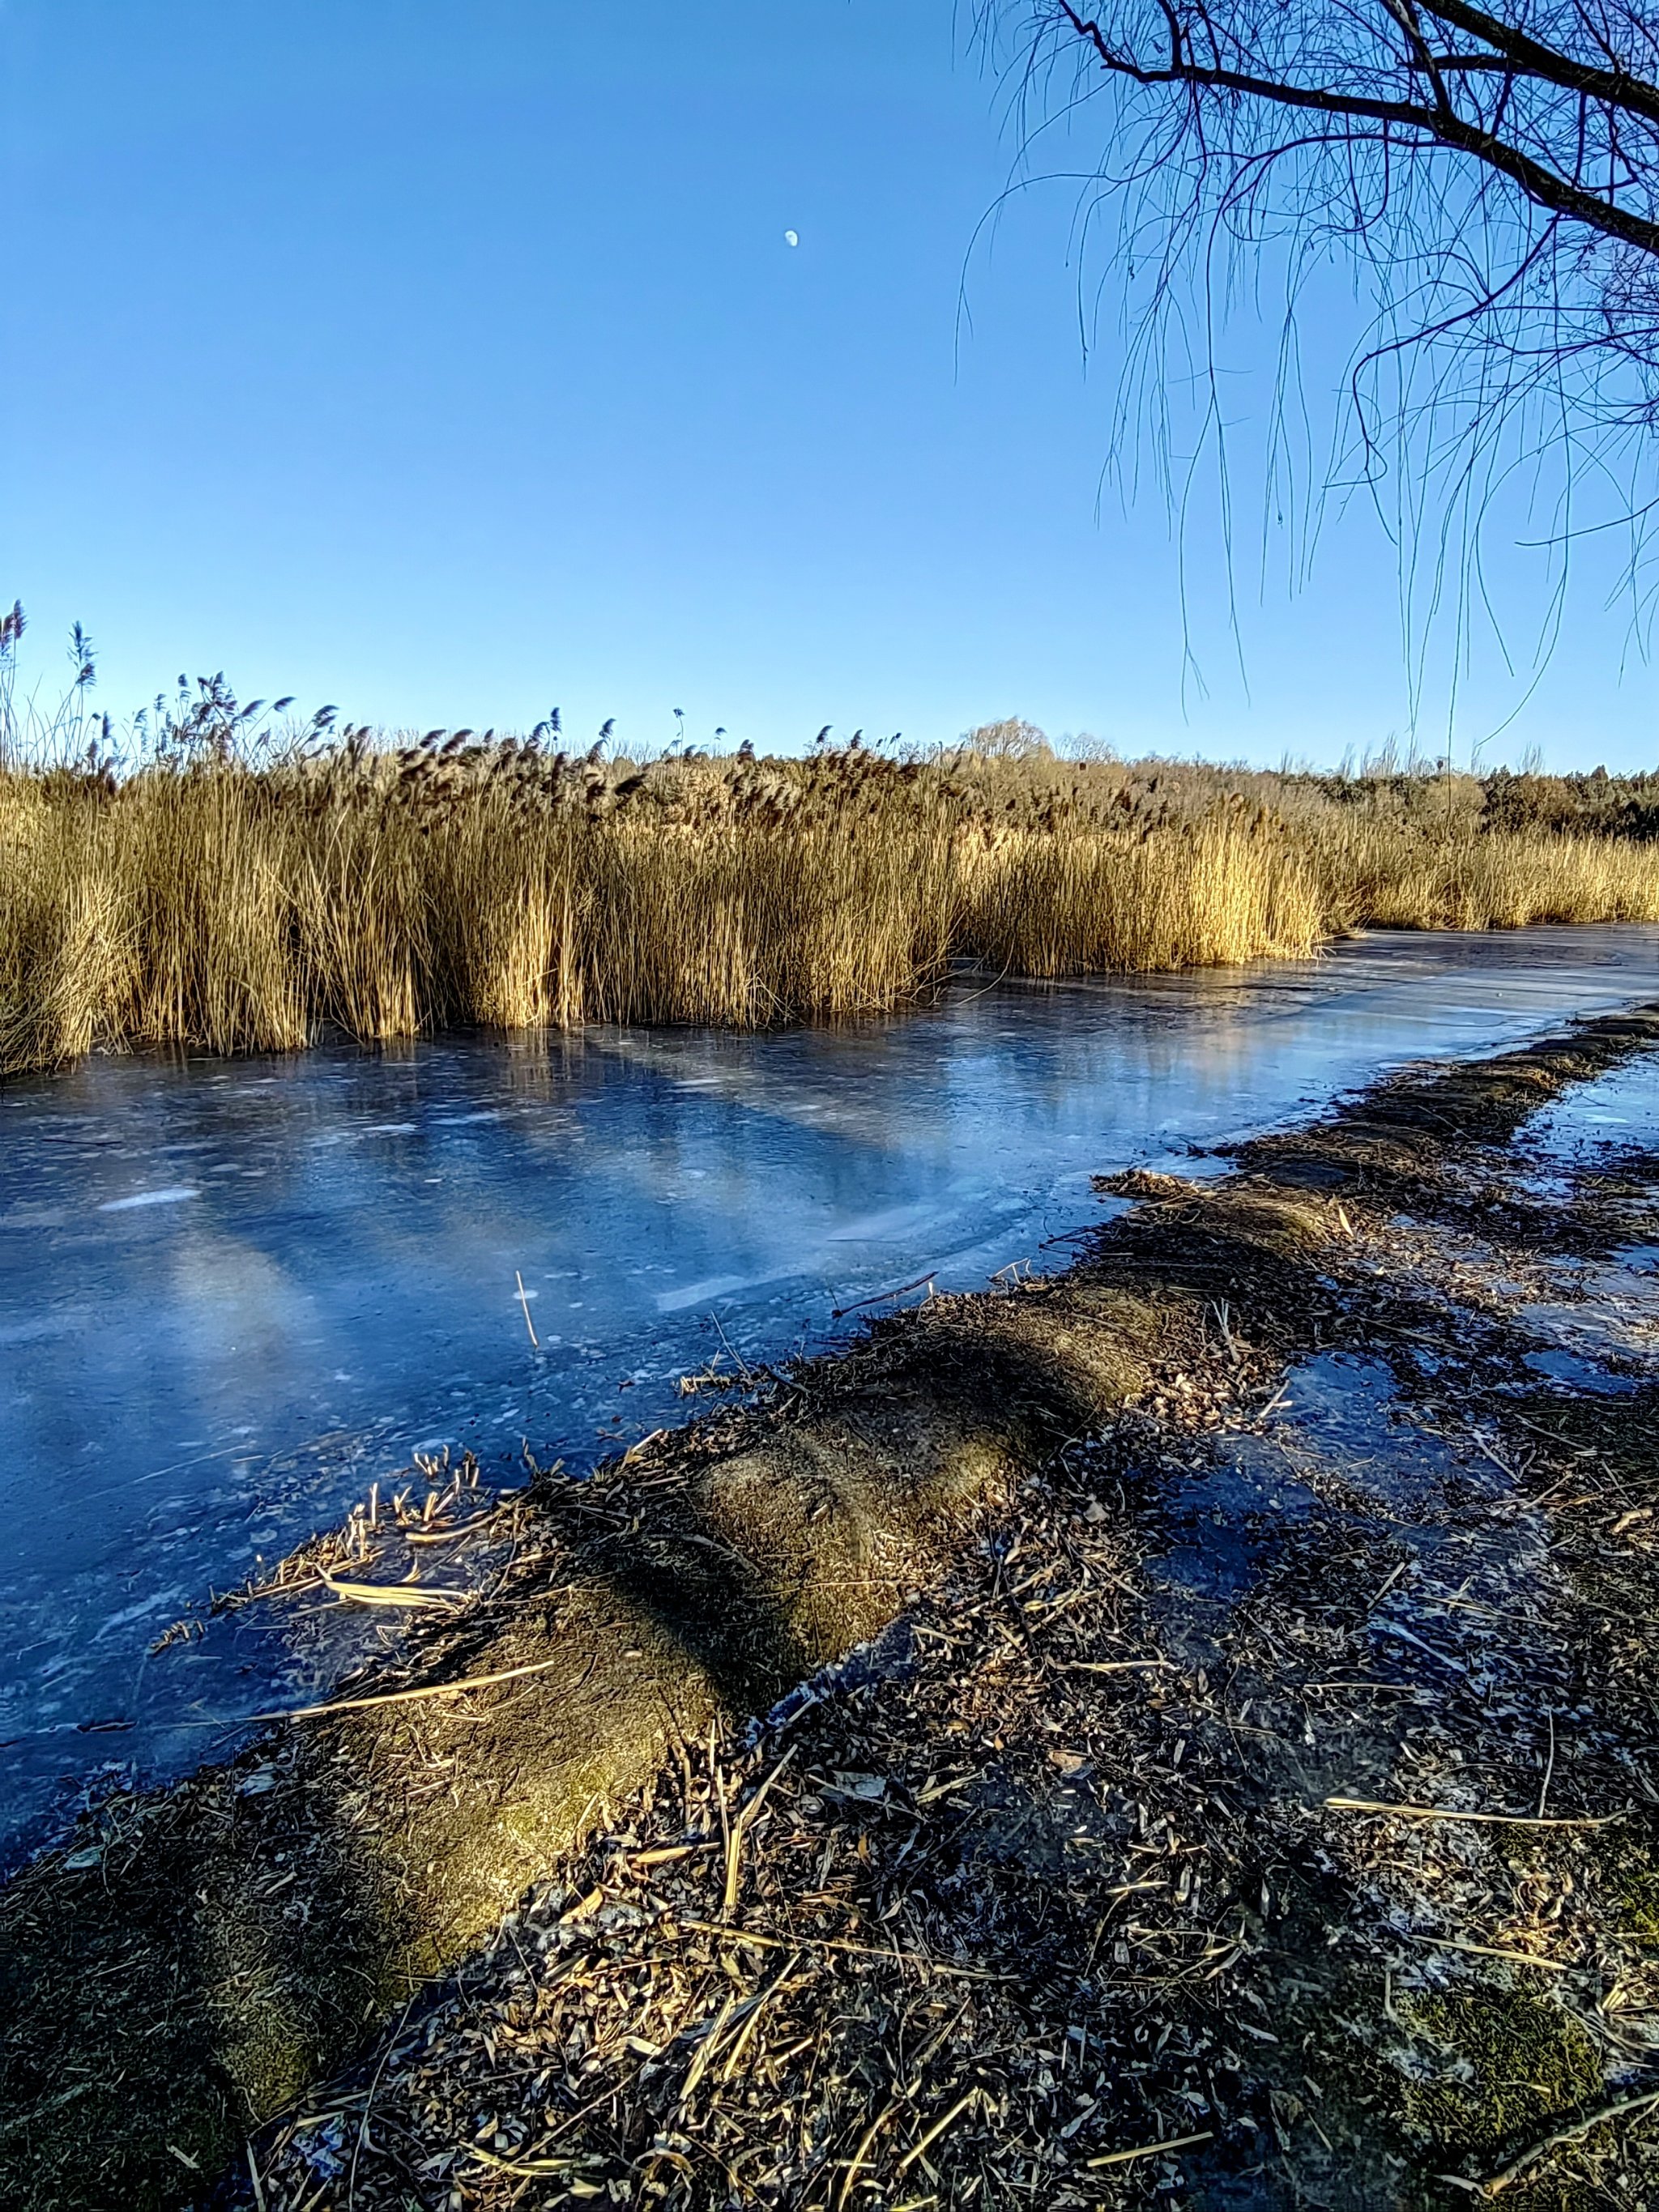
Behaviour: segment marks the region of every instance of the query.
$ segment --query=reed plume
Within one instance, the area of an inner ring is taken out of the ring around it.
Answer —
[[[1547,823],[1509,784],[1403,775],[1334,780],[1105,760],[1069,764],[1029,744],[901,762],[864,746],[818,746],[805,758],[678,755],[644,765],[559,750],[556,712],[526,740],[441,730],[396,746],[319,715],[301,748],[250,761],[238,738],[249,714],[216,677],[186,702],[196,735],[123,770],[100,752],[48,769],[0,761],[0,1072],[57,1065],[93,1050],[174,1043],[217,1053],[294,1049],[327,1030],[374,1042],[472,1022],[507,1028],[598,1020],[757,1025],[882,1012],[937,986],[957,962],[1040,978],[1305,957],[1334,935],[1364,924],[1472,927],[1659,918],[1659,803],[1591,788],[1563,809],[1552,779]]]

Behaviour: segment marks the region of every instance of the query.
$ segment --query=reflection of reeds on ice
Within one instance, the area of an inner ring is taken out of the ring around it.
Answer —
[[[796,759],[671,757],[644,769],[550,755],[532,743],[375,751],[358,736],[331,753],[255,767],[230,759],[143,767],[119,781],[100,769],[0,769],[0,1070],[57,1064],[99,1046],[180,1042],[218,1052],[296,1048],[325,1024],[374,1041],[465,1022],[514,1028],[597,1019],[753,1025],[886,1010],[937,981],[954,958],[1030,975],[1172,969],[1307,954],[1330,934],[1362,922],[1468,927],[1659,917],[1659,848],[1615,836],[1486,828],[1460,787],[1455,805],[1342,801],[1314,783],[1194,769],[955,757],[903,764],[852,749]]]

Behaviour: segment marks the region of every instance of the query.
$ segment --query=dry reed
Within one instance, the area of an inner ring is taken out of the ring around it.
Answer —
[[[121,778],[105,767],[0,769],[0,1073],[59,1064],[95,1049],[178,1043],[218,1053],[296,1048],[327,1028],[374,1042],[470,1022],[510,1028],[595,1020],[705,1023],[750,1027],[888,1010],[936,985],[957,960],[1043,977],[1304,957],[1331,936],[1362,924],[1474,927],[1659,918],[1659,848],[1627,837],[1484,827],[1465,790],[1419,778],[1416,790],[1340,804],[1313,781],[957,755],[903,764],[853,748],[798,760],[668,758],[643,769],[549,754],[533,741],[374,748],[361,731],[331,750],[256,766],[223,755],[154,762]]]

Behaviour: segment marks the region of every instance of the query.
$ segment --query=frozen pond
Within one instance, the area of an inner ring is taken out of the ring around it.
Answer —
[[[465,1036],[372,1054],[342,1048],[241,1062],[105,1059],[0,1091],[0,1482],[9,1552],[0,1583],[0,1849],[112,1759],[152,1776],[214,1747],[201,1723],[255,1710],[270,1692],[270,1662],[228,1636],[147,1656],[157,1634],[189,1606],[289,1548],[424,1449],[468,1446],[503,1480],[524,1445],[576,1467],[687,1413],[676,1379],[714,1358],[775,1358],[826,1341],[838,1310],[928,1275],[942,1288],[975,1285],[1008,1263],[1058,1264],[1051,1239],[1100,1218],[1088,1178],[1294,1119],[1404,1059],[1483,1052],[1583,1014],[1659,997],[1659,929],[1630,927],[1486,936],[1380,934],[1297,967],[1040,987],[957,988],[937,1006],[880,1024],[760,1036],[597,1029],[575,1038]]]

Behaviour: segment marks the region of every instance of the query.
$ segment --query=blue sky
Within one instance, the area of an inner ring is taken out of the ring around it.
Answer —
[[[30,670],[56,683],[60,633],[78,616],[102,649],[102,703],[119,713],[174,677],[223,668],[245,696],[283,690],[384,725],[526,726],[556,703],[578,735],[614,714],[624,744],[712,732],[793,748],[826,723],[927,742],[1008,713],[1138,750],[1328,759],[1407,729],[1394,553],[1366,510],[1331,524],[1309,582],[1290,592],[1276,544],[1261,581],[1255,471],[1272,334],[1238,333],[1240,668],[1230,627],[1215,499],[1200,483],[1181,547],[1161,496],[1102,491],[1117,382],[1109,345],[1085,362],[1067,185],[1024,192],[971,246],[1018,152],[995,82],[963,45],[951,0],[641,0],[623,9],[564,0],[0,0],[0,125],[9,244],[0,299],[1,596],[30,610]],[[1655,682],[1607,599],[1611,556],[1591,549],[1555,659],[1493,757],[1537,744],[1557,766],[1650,762]],[[1526,687],[1483,650],[1462,689],[1460,750],[1507,717]],[[1537,556],[1498,550],[1492,580],[1525,659]],[[1318,417],[1342,366],[1315,331],[1306,368]],[[1443,729],[1443,684],[1431,687],[1425,742]]]

